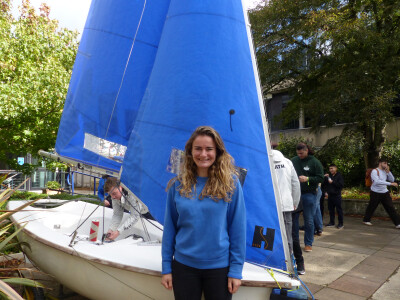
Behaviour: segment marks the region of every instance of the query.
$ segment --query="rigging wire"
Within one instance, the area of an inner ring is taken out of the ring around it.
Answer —
[[[128,66],[129,63],[131,59],[131,57],[135,43],[142,20],[145,10],[147,2],[147,0],[144,0],[142,10],[138,24],[135,32],[130,50],[125,66],[121,80],[120,85],[115,98],[113,106],[108,123],[104,139],[107,139],[108,134],[111,123],[114,113],[116,106],[124,81]],[[150,241],[150,237],[146,226],[143,220],[143,217],[141,213],[136,210],[134,206],[130,203],[128,199],[127,200],[128,202],[132,208],[138,212],[141,219],[142,225],[147,236]],[[104,229],[104,209],[103,212],[103,233],[105,232]],[[100,156],[98,156],[97,165],[98,165],[100,160]],[[151,223],[154,227],[160,228],[158,227]]]
[[[129,200],[128,197],[129,196],[124,194],[126,193],[123,193],[123,189],[122,191],[121,188],[118,184],[117,188],[121,194],[122,195],[126,198],[125,199],[128,203],[139,215],[143,228],[148,239],[149,242],[150,240],[150,236],[148,232],[147,227],[143,219],[147,219],[142,215],[140,211],[137,210]]]
[[[110,115],[109,121],[108,124],[104,138],[105,139],[107,138],[109,129],[111,124],[112,117],[113,117],[117,101],[118,101],[119,96],[125,77],[128,65],[130,61],[132,53],[141,23],[144,13],[146,6],[147,0],[144,0],[143,6],[141,14],[136,30],[132,43],[128,57],[127,61],[126,62],[123,74],[121,80],[120,84],[114,103],[112,111]],[[99,164],[100,158],[98,155],[98,159],[97,164]]]
[[[101,243],[104,244],[104,240],[105,226],[105,204],[104,202],[103,209],[102,224],[102,228],[103,238],[101,239]],[[104,197],[104,201],[106,200]]]
[[[93,211],[84,219],[80,225],[79,224],[81,221],[85,208],[82,210],[82,212],[79,222],[78,220],[78,224],[77,228],[68,236],[70,237],[86,222],[93,213],[97,210],[100,205],[100,202]],[[86,207],[87,203],[86,201],[85,203],[85,207]],[[103,222],[104,224],[104,219]]]

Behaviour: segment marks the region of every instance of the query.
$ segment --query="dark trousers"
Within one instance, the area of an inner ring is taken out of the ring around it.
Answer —
[[[341,195],[328,195],[328,207],[330,218],[330,224],[335,224],[335,208],[338,215],[338,223],[339,225],[343,225],[343,218],[342,203],[342,199]]]
[[[203,292],[206,300],[232,300],[232,295],[228,290],[228,279],[227,275],[229,270],[229,267],[214,269],[200,269],[189,267],[174,260],[172,263],[172,272],[174,296],[176,300],[200,300]]]
[[[297,266],[302,265],[304,265],[304,259],[302,254],[302,250],[300,245],[299,234],[299,218],[300,212],[296,212],[292,214],[292,229],[293,249],[293,253],[295,257]]]
[[[370,200],[366,210],[365,215],[363,221],[366,222],[370,222],[372,216],[377,207],[378,207],[379,203],[382,203],[383,207],[390,217],[392,221],[396,226],[400,224],[400,218],[398,214],[397,214],[393,205],[392,199],[389,192],[385,193],[378,193],[371,191],[370,192]]]

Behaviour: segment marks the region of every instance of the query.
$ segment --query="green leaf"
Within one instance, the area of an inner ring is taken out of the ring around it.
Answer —
[[[17,278],[11,278],[3,279],[1,280],[9,284],[18,284],[26,286],[44,288],[44,286],[40,283],[36,281],[29,279],[25,278],[21,278],[15,277]]]
[[[27,224],[25,224],[17,230],[12,234],[1,242],[0,245],[0,252],[3,252],[3,248],[7,245],[7,243],[19,233]]]
[[[10,229],[13,224],[11,223],[5,226],[0,229],[0,236],[4,236],[2,235],[4,234]],[[2,225],[3,227],[3,224]]]
[[[3,253],[15,247],[19,247],[19,249],[22,245],[26,247],[30,250],[31,250],[30,245],[26,242],[18,242],[16,243],[12,243],[7,245],[1,249],[2,254]]]

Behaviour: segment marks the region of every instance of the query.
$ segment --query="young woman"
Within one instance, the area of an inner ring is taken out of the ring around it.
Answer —
[[[241,283],[241,276],[245,255],[245,237],[246,229],[245,208],[242,190],[235,171],[233,158],[229,155],[219,134],[211,127],[203,126],[197,128],[186,143],[184,161],[180,175],[170,181],[167,188],[168,192],[165,217],[162,247],[162,284],[165,288],[174,290],[175,299],[200,299],[203,292],[206,300],[213,299],[232,299],[232,294],[237,291]]]

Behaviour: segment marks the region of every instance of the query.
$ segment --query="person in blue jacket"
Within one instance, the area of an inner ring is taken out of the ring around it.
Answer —
[[[169,290],[173,288],[175,299],[187,299],[200,300],[203,292],[206,300],[213,299],[231,299],[241,284],[242,272],[245,257],[246,239],[246,224],[245,207],[242,189],[237,177],[233,159],[226,150],[223,141],[216,130],[207,126],[201,126],[195,130],[185,145],[184,160],[180,174],[169,182],[165,216],[162,246],[162,285]]]
[[[105,193],[104,188],[105,181],[111,176],[108,175],[103,175],[101,179],[99,180],[98,191],[98,196],[103,203],[104,200],[104,205],[107,207],[112,208],[112,205],[111,196],[107,194],[109,193]]]

